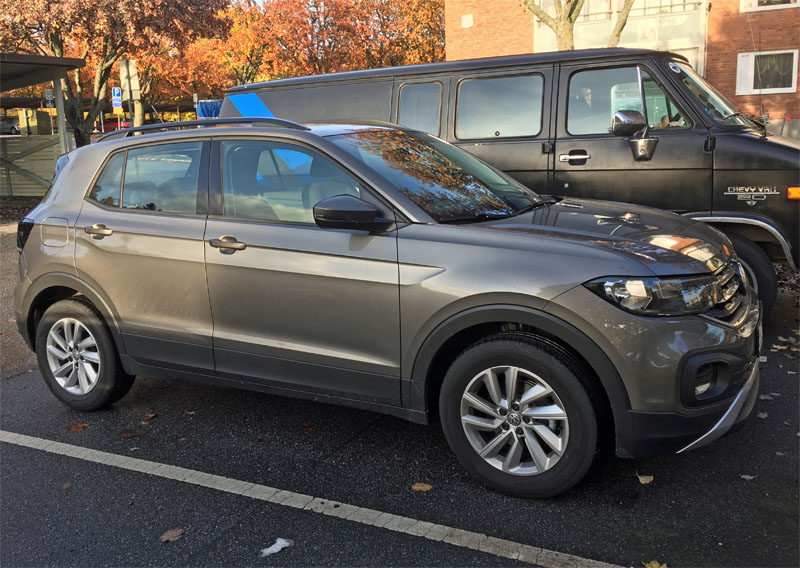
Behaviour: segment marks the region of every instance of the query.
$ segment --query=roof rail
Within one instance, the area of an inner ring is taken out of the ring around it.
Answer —
[[[222,125],[228,125],[249,124],[253,126],[265,126],[289,128],[299,130],[310,130],[309,128],[298,123],[283,119],[277,118],[255,117],[253,118],[243,117],[237,118],[217,118],[178,122],[168,122],[118,130],[105,135],[98,139],[98,142],[108,140],[132,136],[138,133],[147,133],[168,130],[179,130],[187,128],[197,128]]]

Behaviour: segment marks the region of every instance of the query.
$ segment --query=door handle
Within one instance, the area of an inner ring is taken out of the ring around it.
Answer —
[[[93,224],[95,225],[85,227],[85,233],[90,234],[95,239],[101,239],[112,234],[113,230],[108,228],[103,224]]]
[[[213,239],[209,240],[210,247],[219,248],[221,253],[230,254],[238,250],[243,250],[247,247],[246,243],[240,242],[234,236],[223,236],[218,239]]]
[[[585,153],[583,154],[559,154],[559,162],[568,162],[582,160],[588,160],[591,156]]]

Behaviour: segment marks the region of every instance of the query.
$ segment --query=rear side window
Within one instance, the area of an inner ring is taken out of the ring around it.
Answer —
[[[202,142],[189,142],[158,145],[134,149],[127,151],[122,194],[122,208],[184,214],[196,214],[197,191],[202,149]]]
[[[113,207],[119,207],[122,175],[125,153],[119,153],[112,156],[106,165],[101,174],[97,179],[88,197],[102,205]]]
[[[401,87],[400,92],[398,115],[398,124],[435,135],[439,134],[442,86],[439,82],[408,84]]]
[[[544,81],[542,75],[533,75],[463,80],[458,87],[456,118],[456,138],[463,139],[505,138],[512,137],[535,136],[541,131]]]

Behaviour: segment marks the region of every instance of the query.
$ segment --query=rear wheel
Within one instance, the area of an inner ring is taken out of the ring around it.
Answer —
[[[103,320],[89,303],[79,299],[72,298],[56,302],[46,310],[38,324],[36,339],[37,357],[43,378],[54,395],[65,405],[78,410],[95,410],[107,407],[124,396],[133,385],[134,377],[127,374],[123,370],[112,338]]]
[[[445,377],[440,398],[440,411],[443,430],[452,449],[467,470],[485,483],[501,491],[524,497],[549,497],[562,493],[577,484],[587,473],[599,451],[597,411],[590,395],[594,387],[577,361],[561,348],[533,336],[512,334],[497,334],[472,345],[452,364]]]
[[[774,267],[770,259],[763,249],[750,240],[731,232],[728,236],[732,243],[738,257],[746,271],[752,286],[756,291],[761,302],[764,316],[768,314],[774,305],[777,295],[777,279]]]

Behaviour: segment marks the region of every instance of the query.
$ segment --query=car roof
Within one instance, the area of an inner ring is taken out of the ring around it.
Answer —
[[[421,74],[458,72],[476,69],[485,69],[540,64],[583,61],[630,57],[665,56],[686,60],[685,56],[676,53],[646,49],[614,48],[601,48],[540,53],[441,62],[355,71],[348,71],[283,79],[279,79],[236,86],[227,90],[225,94],[232,94],[255,90],[293,86],[307,84],[395,77]]]

